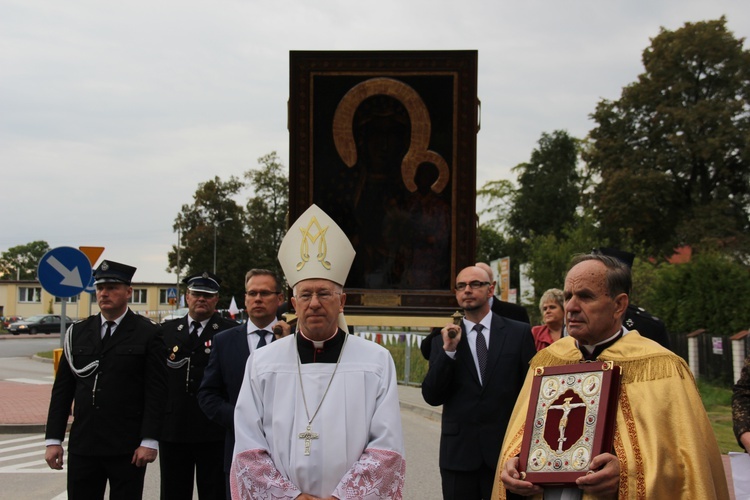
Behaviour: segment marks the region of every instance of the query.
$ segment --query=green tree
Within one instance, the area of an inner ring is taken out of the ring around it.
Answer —
[[[750,302],[750,282],[748,268],[724,255],[713,252],[694,255],[689,263],[661,266],[656,270],[650,287],[643,291],[643,305],[651,312],[661,318],[671,332],[688,333],[704,327],[711,333],[719,335],[731,335],[747,328],[750,323],[750,309],[743,305]]]
[[[543,274],[553,261],[541,261],[535,266],[533,248],[537,239],[541,238],[537,245],[565,241],[566,230],[578,223],[578,211],[587,177],[582,175],[578,167],[579,141],[564,131],[559,130],[549,134],[543,133],[538,143],[538,147],[532,151],[530,161],[514,167],[513,171],[518,173],[518,189],[508,180],[489,181],[476,193],[488,206],[479,214],[487,220],[480,226],[477,256],[490,260],[502,256],[509,256],[511,260],[511,286],[518,287],[519,265],[526,262],[531,263],[531,269]],[[542,283],[559,282],[560,267],[566,266],[571,255],[566,255],[561,266],[555,267],[555,278],[542,277]],[[490,233],[490,229],[495,231],[496,235]],[[499,251],[503,253],[486,254]]]
[[[5,280],[34,280],[37,276],[37,267],[39,262],[46,252],[50,250],[49,244],[45,241],[40,240],[21,245],[15,246],[0,254],[0,279]]]
[[[477,193],[478,197],[486,201],[489,206],[479,213],[488,220],[478,225],[475,261],[488,262],[503,257],[510,257],[510,288],[517,288],[519,283],[519,265],[526,261],[526,243],[511,234],[507,222],[510,211],[515,190],[512,183],[506,179],[486,182]],[[496,291],[497,295],[501,293],[500,289]]]
[[[516,191],[513,183],[507,180],[487,181],[477,192],[477,198],[485,202],[487,206],[479,212],[479,216],[485,219],[483,225],[491,228],[498,232],[503,233],[509,231],[508,218],[512,208],[513,200]]]
[[[276,153],[272,152],[258,159],[259,168],[246,171],[243,175],[247,183],[232,175],[226,182],[217,177],[199,185],[193,197],[193,203],[184,205],[175,220],[174,229],[180,233],[179,263],[178,267],[178,247],[174,246],[168,255],[170,272],[178,271],[184,276],[213,269],[214,241],[216,245],[216,273],[222,280],[222,290],[219,303],[220,308],[228,307],[233,295],[240,308],[243,303],[245,273],[252,268],[267,268],[280,274],[280,267],[276,257],[280,243],[286,231],[286,216],[288,209],[288,176]],[[249,186],[253,194],[243,206],[235,200],[243,198],[243,190]]]
[[[642,55],[645,72],[625,88],[617,101],[601,100],[592,116],[598,125],[590,132],[591,146],[584,155],[589,167],[602,179],[591,197],[602,232],[616,246],[625,246],[627,240],[644,244],[651,254],[671,254],[673,247],[686,243],[698,249],[720,245],[748,252],[750,185],[750,52],[743,49],[744,39],[736,39],[726,26],[726,19],[686,24],[674,32],[663,28]]]
[[[479,224],[477,232],[477,247],[475,261],[480,262],[489,262],[493,260],[506,255],[508,250],[506,238],[490,225],[486,224]]]
[[[535,295],[536,302],[548,288],[564,288],[564,280],[572,257],[577,254],[590,252],[593,248],[606,245],[607,241],[600,241],[597,232],[597,228],[591,216],[583,216],[576,223],[563,228],[559,237],[554,234],[548,234],[531,238],[528,255],[530,266],[529,274],[534,284]]]
[[[217,261],[216,274],[223,279],[221,298],[218,307],[226,307],[231,300],[229,296],[244,290],[244,271],[240,274],[237,269],[245,269],[244,263],[248,254],[245,242],[245,213],[243,208],[232,198],[240,193],[245,184],[233,175],[228,181],[223,181],[217,176],[211,180],[200,183],[193,197],[193,203],[184,205],[175,220],[174,230],[180,234],[179,264],[177,245],[173,246],[168,255],[169,266],[167,270],[171,272],[178,271],[181,277],[205,271],[213,271],[214,245],[216,245]]]
[[[246,206],[248,227],[248,239],[252,242],[254,267],[258,267],[273,270],[281,277],[281,269],[277,259],[278,250],[286,231],[286,219],[288,211],[288,190],[289,182],[285,167],[281,164],[276,151],[257,159],[261,168],[248,171],[244,174],[253,188],[255,196],[249,199]]]
[[[519,188],[513,193],[508,223],[513,233],[523,239],[527,239],[534,235],[546,235],[550,234],[560,237],[565,227],[573,223],[580,203],[581,179],[577,169],[578,155],[578,142],[565,131],[559,130],[551,134],[543,133],[537,148],[533,150],[529,162],[517,165],[513,170],[517,172]]]

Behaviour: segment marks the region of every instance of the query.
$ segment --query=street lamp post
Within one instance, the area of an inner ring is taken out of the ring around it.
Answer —
[[[181,271],[180,262],[181,234],[182,222],[182,214],[178,214],[177,231],[178,235],[176,251],[176,259],[177,263],[176,268],[176,284],[175,288],[177,291],[177,295],[174,306],[175,312],[180,306],[180,269]]]
[[[213,258],[213,273],[216,274],[217,249],[217,232],[218,226],[226,222],[234,220],[230,217],[223,220],[214,222],[214,235]]]

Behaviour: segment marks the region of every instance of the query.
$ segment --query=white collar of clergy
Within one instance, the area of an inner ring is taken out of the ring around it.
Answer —
[[[338,329],[328,338],[324,340],[320,341],[310,340],[300,329],[299,333],[301,337],[314,345],[315,349],[321,349],[324,347],[325,343],[335,338],[338,333]]]
[[[623,327],[617,331],[610,337],[596,344],[592,345],[582,345],[576,341],[580,349],[586,350],[589,354],[593,353],[595,349],[599,346],[606,344],[612,341],[620,335],[624,335],[629,331]]]

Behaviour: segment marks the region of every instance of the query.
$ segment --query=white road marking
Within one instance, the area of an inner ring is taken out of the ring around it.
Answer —
[[[54,383],[49,380],[43,380],[27,378],[13,378],[11,379],[5,379],[6,381],[13,382],[29,384],[40,385],[46,385]]]

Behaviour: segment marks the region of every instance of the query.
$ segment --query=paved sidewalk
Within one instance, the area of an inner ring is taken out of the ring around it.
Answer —
[[[425,402],[422,396],[420,387],[412,386],[398,385],[400,405],[402,409],[406,409],[436,421],[440,421],[442,414],[442,406],[436,407],[431,406]]]
[[[44,432],[52,385],[48,384],[33,384],[20,382],[0,380],[0,434]],[[399,385],[398,390],[402,408],[407,409],[428,418],[439,421],[441,417],[442,407],[432,407],[423,401],[420,387]],[[39,361],[52,363],[50,359],[34,358]]]
[[[44,428],[51,394],[51,384],[39,385],[5,381],[0,381],[0,434],[7,433],[31,433],[44,432]]]
[[[0,434],[44,432],[52,385],[48,384],[29,384],[20,382],[0,381]],[[420,387],[400,385],[398,389],[402,408],[407,409],[428,418],[439,421],[441,417],[442,407],[430,407],[422,398]]]
[[[52,384],[39,384],[0,380],[0,434],[38,433],[44,432],[49,404],[51,396]],[[34,356],[33,359],[49,365],[50,374],[53,373],[52,360]]]

